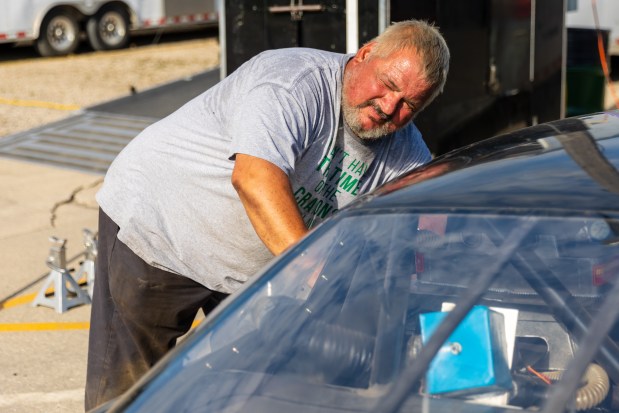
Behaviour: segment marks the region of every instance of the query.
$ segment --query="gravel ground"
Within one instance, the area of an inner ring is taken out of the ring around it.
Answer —
[[[40,58],[27,48],[0,49],[0,138],[9,135],[70,116],[76,110],[128,95],[133,87],[137,92],[205,71],[219,64],[219,47],[216,31],[211,30],[187,35],[168,35],[165,41],[156,44],[148,43],[158,39],[154,37],[140,39],[141,45],[134,43],[131,48],[117,51],[100,52],[82,51],[70,56],[55,58]]]

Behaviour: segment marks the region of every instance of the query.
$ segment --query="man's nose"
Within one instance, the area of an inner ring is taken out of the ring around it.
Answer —
[[[381,109],[386,115],[391,116],[394,114],[400,102],[400,97],[393,93],[389,93],[381,98],[379,101],[379,105]]]

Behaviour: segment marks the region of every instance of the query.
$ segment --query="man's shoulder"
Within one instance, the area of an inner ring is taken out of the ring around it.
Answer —
[[[410,122],[407,126],[396,132],[393,138],[393,144],[392,149],[401,154],[405,154],[409,157],[427,161],[431,158],[430,152],[424,140],[421,132],[413,122]]]
[[[407,141],[410,143],[416,142],[416,140],[422,139],[422,135],[420,131],[417,127],[414,122],[410,121],[406,126],[399,130],[395,134],[395,138],[398,140],[402,140]]]
[[[339,63],[344,56],[344,54],[318,49],[303,47],[292,47],[288,48],[283,48],[266,50],[258,54],[254,59],[260,59],[264,60],[273,59],[296,59],[300,60],[319,59],[318,62],[324,61],[325,62],[332,62]]]
[[[317,49],[295,47],[269,50],[263,52],[252,58],[247,68],[247,74],[264,82],[273,82],[284,87],[296,84],[300,80],[309,80],[315,77],[328,77],[334,80],[338,78],[338,74],[343,70],[346,55]]]

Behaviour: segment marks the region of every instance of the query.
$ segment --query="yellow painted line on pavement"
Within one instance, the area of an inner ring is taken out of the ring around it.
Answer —
[[[37,331],[50,331],[73,330],[87,330],[90,326],[90,322],[41,322],[39,323],[0,323],[0,332]],[[38,293],[30,293],[24,295],[15,297],[2,302],[0,302],[0,310],[17,306],[30,303],[35,299]],[[195,320],[192,324],[191,328],[194,328],[200,324],[201,320]],[[53,288],[48,288],[45,294],[51,294],[54,292]],[[86,280],[80,279],[77,284],[83,284]]]
[[[40,323],[0,323],[0,332],[37,331],[48,331],[71,330],[85,330],[89,328],[90,322],[42,322]]]
[[[0,104],[25,107],[34,107],[50,109],[72,111],[79,110],[81,106],[70,104],[62,104],[51,102],[40,101],[32,100],[10,99],[0,97]]]
[[[90,322],[41,322],[39,323],[0,323],[0,332],[18,332],[49,331],[76,330],[87,330],[90,326]],[[192,323],[192,328],[196,327],[201,321],[197,320]]]
[[[32,293],[26,295],[20,296],[7,300],[3,302],[0,302],[0,310],[9,308],[29,303],[33,301],[37,294],[38,293]]]

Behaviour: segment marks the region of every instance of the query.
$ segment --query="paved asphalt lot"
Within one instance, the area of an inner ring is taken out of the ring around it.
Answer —
[[[83,229],[97,230],[97,207],[94,197],[103,177],[99,174],[83,172],[8,158],[0,156],[0,412],[31,413],[64,413],[83,412],[83,397],[90,312],[90,305],[80,305],[60,314],[47,307],[32,307],[32,301],[43,287],[50,271],[46,264],[52,245],[49,238],[53,236],[66,240],[66,256],[69,268],[79,269],[84,250]],[[158,101],[153,89],[147,93],[151,102],[157,102],[155,117],[161,117],[165,105]],[[32,52],[26,49],[17,50],[11,61],[18,61],[22,54],[24,59],[33,59]],[[132,108],[140,107],[138,95],[125,98]],[[98,111],[110,110],[104,103],[96,107]],[[7,107],[0,102],[0,111]],[[8,137],[0,137],[1,144]],[[0,47],[0,54],[7,50]]]
[[[96,185],[101,177],[92,175],[16,161],[1,159],[0,164],[0,256],[2,279],[0,286],[1,305],[0,310],[0,412],[83,412],[82,397],[85,376],[85,364],[90,306],[86,305],[73,308],[62,314],[57,314],[53,309],[45,307],[32,308],[31,303],[49,270],[45,263],[51,246],[49,236],[67,238],[67,259],[82,252],[82,228],[96,229],[96,206],[93,201],[92,188],[81,191],[70,201],[72,193],[80,188]],[[50,225],[51,211],[57,204],[54,228]],[[74,259],[70,266],[78,266]]]

